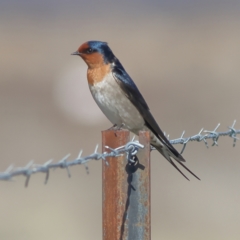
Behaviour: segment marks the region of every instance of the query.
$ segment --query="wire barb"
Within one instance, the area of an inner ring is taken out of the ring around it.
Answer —
[[[28,163],[25,167],[14,168],[11,164],[4,172],[0,172],[0,180],[13,181],[13,177],[22,175],[26,177],[25,183],[25,187],[27,187],[30,181],[30,177],[34,174],[41,172],[46,174],[45,179],[45,185],[49,181],[50,169],[54,169],[59,168],[66,169],[69,179],[71,175],[69,168],[71,166],[80,165],[84,165],[86,170],[87,174],[89,174],[89,169],[87,163],[92,160],[104,160],[106,165],[110,165],[107,161],[107,157],[113,157],[122,156],[124,153],[129,163],[134,163],[136,155],[141,148],[145,147],[137,141],[132,140],[125,145],[114,149],[108,146],[105,146],[105,148],[111,151],[98,154],[98,145],[96,145],[94,152],[88,156],[82,157],[82,149],[75,160],[68,160],[70,156],[70,153],[54,164],[52,159],[48,161],[42,165],[38,164],[34,164],[33,160]],[[170,140],[170,144],[182,144],[183,146],[181,153],[182,154],[186,148],[186,145],[191,141],[204,142],[206,147],[208,148],[208,144],[207,140],[212,139],[213,141],[212,146],[218,146],[219,137],[228,136],[233,139],[233,147],[237,146],[236,145],[236,141],[240,139],[236,136],[240,134],[240,130],[235,129],[236,120],[235,119],[231,127],[228,127],[229,130],[225,132],[216,132],[220,125],[220,123],[215,127],[213,131],[205,130],[202,128],[199,133],[190,137],[184,137],[185,132],[184,130],[180,138],[172,140]],[[151,151],[156,148],[151,147]],[[166,136],[169,138],[169,135]],[[206,133],[203,135],[202,133]]]
[[[230,129],[231,133],[229,135],[232,139],[233,137],[233,146],[234,148],[236,144],[236,140],[239,140],[240,139],[235,136],[238,134],[236,129],[234,128],[236,121],[235,119],[231,127],[227,127]]]

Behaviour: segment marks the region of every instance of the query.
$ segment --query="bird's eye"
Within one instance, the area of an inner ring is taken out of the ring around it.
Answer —
[[[93,49],[92,48],[88,48],[86,52],[87,53],[92,53],[93,51]]]

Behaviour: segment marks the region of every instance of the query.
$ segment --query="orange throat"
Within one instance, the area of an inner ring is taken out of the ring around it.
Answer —
[[[110,64],[106,64],[108,65],[103,65],[96,67],[92,68],[88,68],[87,73],[87,77],[89,85],[94,85],[104,80],[107,75],[110,71],[111,70],[110,68]]]

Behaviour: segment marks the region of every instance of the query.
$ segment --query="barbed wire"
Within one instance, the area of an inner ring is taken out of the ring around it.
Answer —
[[[93,153],[87,156],[83,157],[82,156],[83,151],[81,150],[77,158],[73,160],[69,160],[70,154],[67,155],[58,162],[54,163],[52,159],[48,161],[43,164],[34,164],[33,160],[28,163],[25,167],[21,167],[15,168],[11,164],[4,172],[0,172],[0,180],[11,181],[13,180],[13,177],[22,175],[26,177],[25,186],[26,187],[28,186],[30,178],[33,174],[40,173],[46,173],[45,181],[45,185],[47,183],[49,178],[50,170],[58,168],[66,169],[69,178],[71,175],[69,168],[70,166],[79,165],[81,164],[85,166],[86,172],[89,173],[87,163],[92,160],[104,160],[107,165],[108,165],[106,158],[109,157],[117,157],[122,155],[126,153],[127,159],[130,163],[133,162],[136,155],[138,151],[144,147],[144,146],[137,141],[133,139],[125,145],[114,149],[107,146],[105,148],[110,150],[110,152],[98,153],[98,144]],[[235,129],[236,119],[230,127],[228,131],[222,132],[216,132],[220,125],[220,122],[212,131],[201,129],[199,133],[193,136],[184,138],[185,131],[184,130],[180,138],[168,141],[172,144],[182,144],[183,146],[181,153],[182,154],[185,149],[187,144],[191,141],[204,142],[206,147],[209,148],[207,140],[212,139],[213,141],[212,146],[218,146],[218,138],[224,136],[228,136],[233,139],[233,148],[236,144],[236,140],[239,140],[236,135],[240,134],[240,130]],[[166,137],[169,139],[169,135]],[[151,149],[154,150],[154,148]]]
[[[212,146],[218,146],[218,141],[219,137],[224,136],[228,136],[232,138],[233,140],[233,147],[235,147],[237,139],[238,140],[240,139],[235,136],[238,134],[240,134],[240,130],[236,130],[235,127],[236,121],[235,119],[232,125],[233,126],[228,127],[229,129],[228,131],[222,132],[217,132],[218,127],[219,129],[220,123],[218,123],[216,127],[212,131],[201,129],[198,134],[195,135],[190,137],[184,138],[185,131],[184,130],[180,138],[174,140],[170,140],[170,143],[173,144],[183,144],[183,149],[182,147],[181,154],[182,154],[185,149],[188,142],[191,141],[196,141],[200,142],[202,141],[204,142],[206,147],[209,148],[208,144],[207,139],[212,139],[213,141]],[[203,136],[202,133],[205,133]],[[169,135],[168,138],[169,140]]]

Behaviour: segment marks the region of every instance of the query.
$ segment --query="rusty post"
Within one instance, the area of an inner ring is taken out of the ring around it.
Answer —
[[[151,231],[150,230],[150,153],[149,132],[140,132],[139,137],[139,141],[144,145],[144,149],[140,150],[137,157],[138,158],[135,164],[128,164],[125,156],[107,158],[109,165],[107,166],[104,160],[103,162],[103,240],[150,240]],[[105,145],[114,148],[124,145],[129,141],[129,132],[125,130],[116,131],[112,130],[109,130],[102,132],[102,144],[103,151],[106,151]]]
[[[133,168],[132,179],[131,185],[134,188],[131,192],[130,199],[130,203],[128,215],[128,236],[128,240],[151,240],[151,224],[150,219],[151,221],[150,202],[150,133],[142,130],[139,134],[139,142],[144,145],[144,149],[141,149],[137,155],[138,159],[138,166],[134,172]]]
[[[121,232],[121,228],[122,220],[125,208],[125,204],[127,199],[127,175],[125,170],[126,160],[125,156],[121,156],[119,157],[111,157],[107,158],[108,165],[107,166],[104,160],[102,165],[103,191],[103,240],[120,240]],[[108,130],[103,132],[102,133],[102,151],[105,152],[106,150],[105,146],[108,146],[112,148],[116,148],[120,146],[124,145],[130,140],[130,135],[128,131],[120,131]]]

